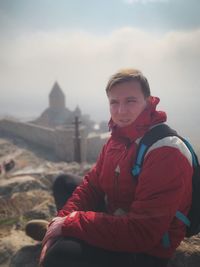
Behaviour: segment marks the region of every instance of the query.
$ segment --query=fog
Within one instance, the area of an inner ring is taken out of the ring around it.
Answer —
[[[200,63],[200,30],[173,31],[163,34],[150,33],[146,31],[132,27],[124,27],[112,32],[103,34],[93,34],[86,31],[72,30],[25,32],[12,38],[5,35],[1,38],[0,49],[0,116],[8,114],[20,117],[37,117],[48,105],[48,95],[55,81],[58,82],[66,96],[66,106],[72,110],[78,105],[84,114],[89,114],[94,121],[109,120],[109,115],[105,89],[106,83],[111,74],[124,67],[134,67],[140,69],[148,78],[151,88],[152,95],[159,96],[161,101],[158,109],[164,109],[168,114],[168,119],[171,124],[196,140],[200,133],[199,107],[200,103],[200,81],[199,77]]]

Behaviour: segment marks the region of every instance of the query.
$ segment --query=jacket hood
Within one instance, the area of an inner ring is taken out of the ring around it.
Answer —
[[[142,137],[149,128],[156,124],[161,123],[166,121],[167,117],[166,113],[162,111],[157,111],[156,108],[160,100],[158,97],[155,97],[151,96],[148,101],[147,107],[144,110],[137,118],[133,123],[127,126],[123,127],[119,127],[113,122],[112,117],[110,120],[108,124],[111,131],[111,133],[112,137],[126,139],[130,139],[127,141],[131,142],[134,141],[138,138]]]

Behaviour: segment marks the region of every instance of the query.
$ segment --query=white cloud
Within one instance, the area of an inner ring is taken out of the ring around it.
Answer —
[[[124,0],[125,3],[130,4],[134,4],[139,3],[143,4],[154,3],[162,3],[170,1],[168,0]]]
[[[199,70],[200,66],[200,29],[186,32],[172,32],[165,35],[155,35],[133,28],[123,28],[106,35],[98,36],[84,32],[72,31],[51,32],[47,33],[41,32],[27,34],[12,40],[5,39],[0,42],[0,113],[27,114],[39,114],[48,104],[48,94],[56,78],[66,94],[67,106],[73,109],[78,104],[84,112],[89,113],[93,119],[108,119],[108,113],[107,102],[104,89],[109,76],[122,67],[135,67],[141,69],[149,79],[153,94],[161,97],[161,107],[167,109],[170,118],[173,122],[175,116],[183,125],[187,116],[191,123],[200,124],[199,118],[196,114],[199,106],[200,90]]]

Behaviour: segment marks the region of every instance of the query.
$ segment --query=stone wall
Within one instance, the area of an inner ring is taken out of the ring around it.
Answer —
[[[92,133],[88,135],[87,140],[87,161],[96,161],[97,158],[101,150],[101,149],[108,139],[110,135],[110,133],[98,134]]]
[[[74,160],[74,128],[58,128],[54,129],[40,126],[34,124],[21,122],[19,121],[4,119],[0,119],[0,131],[6,134],[10,134],[24,139],[28,141],[52,150],[59,159],[65,161],[70,162]],[[87,161],[92,162],[96,161],[101,148],[106,141],[108,137],[100,135],[91,135],[87,138],[83,127],[80,128],[81,142],[81,157],[82,161]]]
[[[45,147],[50,148],[54,148],[55,144],[55,139],[54,141],[55,135],[55,131],[52,129],[44,127],[42,127],[29,123],[25,123],[17,121],[5,119],[1,119],[3,120],[0,120],[0,130],[6,133],[8,133],[22,138],[33,143],[40,144]]]

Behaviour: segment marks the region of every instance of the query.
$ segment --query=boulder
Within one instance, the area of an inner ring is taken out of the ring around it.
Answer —
[[[168,267],[199,267],[200,265],[200,236],[199,235],[189,238],[185,238],[184,241],[182,241],[180,245],[177,249],[175,254],[173,258],[171,259]]]
[[[39,263],[38,265],[41,249],[41,244],[39,244],[30,246],[26,246],[22,248],[12,257],[9,267],[39,267]]]
[[[17,176],[17,177],[6,179],[1,179],[0,182],[0,196],[4,197],[8,197],[12,196],[12,194],[19,192],[25,192],[36,189],[47,190],[47,188],[40,180],[35,178],[31,176]]]
[[[0,267],[8,267],[13,256],[22,248],[28,245],[36,247],[34,246],[37,244],[34,240],[27,236],[26,236],[24,231],[13,229],[11,231],[9,230],[6,236],[6,229],[4,229],[5,233],[5,235],[4,236],[0,238]],[[21,267],[25,266],[27,265],[21,265]]]
[[[5,197],[4,198],[0,198],[0,215],[3,220],[3,218],[7,219],[12,218],[22,217],[27,220],[34,219],[34,218],[39,219],[45,219],[50,220],[56,214],[56,210],[53,197],[52,196],[49,192],[42,190],[38,189],[40,190],[33,190],[25,192],[19,192],[12,194],[13,195],[9,198]]]

